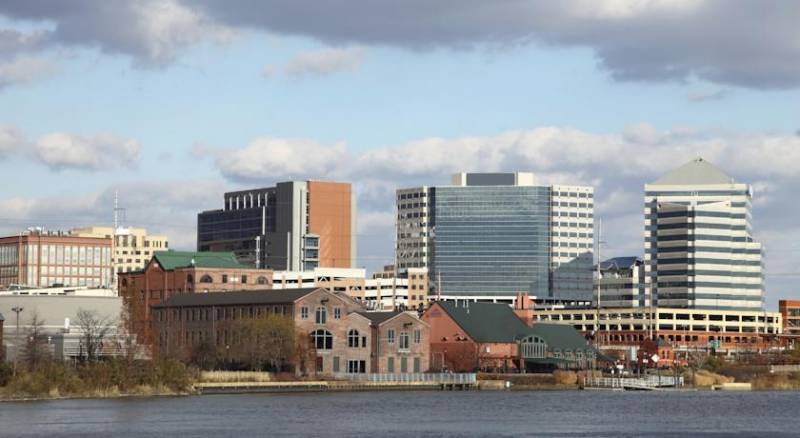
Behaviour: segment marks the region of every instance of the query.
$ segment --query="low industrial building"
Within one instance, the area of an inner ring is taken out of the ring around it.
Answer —
[[[255,269],[238,261],[232,252],[202,252],[160,251],[155,253],[143,270],[119,273],[119,295],[124,299],[130,318],[132,332],[144,343],[151,343],[149,331],[149,310],[152,305],[161,303],[174,295],[254,289],[268,289],[272,288],[273,271],[266,269]]]
[[[174,295],[161,303],[152,305],[152,326],[156,348],[160,354],[171,355],[186,360],[191,357],[193,351],[206,341],[221,351],[228,351],[238,340],[234,329],[236,320],[261,317],[270,314],[284,315],[293,319],[299,336],[308,336],[314,355],[314,364],[298,365],[297,372],[329,375],[355,373],[401,373],[424,372],[429,368],[429,327],[412,312],[368,312],[356,301],[344,294],[321,288],[300,288],[298,289],[233,291],[221,294],[203,293]]]
[[[786,335],[800,335],[800,301],[792,300],[779,300],[779,311],[783,319],[783,333]]]
[[[8,318],[3,340],[6,350],[6,358],[11,361],[17,356],[31,327],[31,322],[34,316],[40,321],[43,336],[47,336],[47,344],[54,358],[60,360],[78,359],[86,354],[78,314],[82,310],[93,312],[99,320],[103,321],[108,333],[98,354],[102,356],[111,356],[120,355],[133,345],[133,339],[124,338],[123,331],[119,330],[122,311],[122,299],[107,289],[103,290],[84,288],[54,288],[49,292],[39,289],[18,291],[5,291],[0,294],[0,313]]]
[[[439,301],[434,303],[423,315],[423,320],[429,324],[431,329],[431,342],[432,370],[463,372],[467,371],[514,372],[548,371],[558,368],[575,369],[594,368],[596,359],[595,351],[578,332],[569,326],[545,323],[526,324],[525,320],[528,309],[522,307],[514,309],[504,303],[495,303]]]

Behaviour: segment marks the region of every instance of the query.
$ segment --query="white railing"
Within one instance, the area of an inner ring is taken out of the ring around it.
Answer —
[[[335,374],[335,377],[347,380],[360,382],[389,383],[425,383],[448,384],[475,384],[478,376],[474,373],[415,373],[393,374],[382,374],[376,373],[372,374],[346,373]]]
[[[634,389],[651,389],[663,387],[678,387],[684,385],[684,380],[682,376],[649,376],[634,378],[600,377],[587,377],[584,381],[584,387],[618,388],[623,389],[627,388]]]

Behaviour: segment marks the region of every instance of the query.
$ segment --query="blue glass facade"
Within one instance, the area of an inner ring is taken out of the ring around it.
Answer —
[[[524,290],[535,296],[547,296],[549,287],[550,241],[550,188],[527,186],[456,186],[431,188],[430,219],[434,241],[430,254],[432,280],[441,283],[441,295],[478,296],[512,296]]]

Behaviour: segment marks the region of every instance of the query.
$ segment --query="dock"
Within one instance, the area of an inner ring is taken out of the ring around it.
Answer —
[[[349,391],[418,390],[472,390],[478,387],[476,373],[447,373],[437,374],[415,373],[413,374],[341,374],[333,376],[335,380],[301,381],[260,381],[238,382],[201,382],[194,385],[195,391],[200,394],[267,393]]]
[[[606,377],[588,377],[584,379],[582,387],[585,389],[601,389],[624,390],[650,391],[679,388],[684,386],[684,380],[682,376],[650,376],[632,378]]]

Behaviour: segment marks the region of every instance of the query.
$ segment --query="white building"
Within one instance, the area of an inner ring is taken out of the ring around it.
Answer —
[[[751,211],[752,188],[736,181],[700,157],[669,173],[653,183],[645,185],[645,280],[649,291],[653,293],[660,307],[731,310],[750,310],[763,308],[762,246],[752,238]]]
[[[375,278],[366,278],[366,270],[358,268],[317,268],[309,271],[274,271],[273,276],[273,289],[292,289],[312,287],[323,287],[336,292],[341,292],[361,302],[370,310],[387,310],[415,307],[422,299],[416,297],[423,296],[427,297],[427,292],[422,289],[420,282],[427,282],[418,278],[419,270],[412,270],[414,278],[402,277],[395,278],[377,274]],[[413,287],[415,299],[410,301],[410,287]]]

